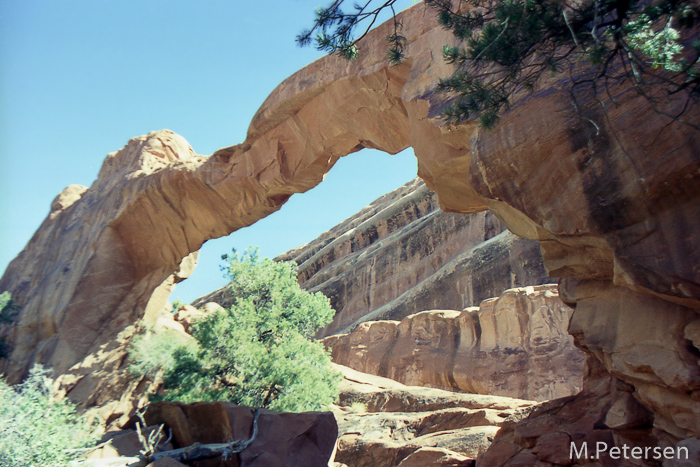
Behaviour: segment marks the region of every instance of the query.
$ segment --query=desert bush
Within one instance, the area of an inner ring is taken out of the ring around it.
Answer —
[[[0,294],[0,328],[4,325],[11,325],[15,320],[19,312],[19,308],[13,300],[10,292],[6,291]],[[4,358],[8,357],[11,351],[10,347],[6,342],[6,336],[0,336],[0,358]]]
[[[310,340],[315,332],[332,319],[334,312],[327,297],[319,293],[311,294],[301,289],[297,281],[296,264],[289,262],[278,262],[258,257],[256,250],[249,250],[239,258],[234,252],[227,270],[234,302],[230,309],[212,313],[195,324],[193,334],[197,346],[180,347],[174,352],[175,366],[164,375],[165,400],[191,401],[229,401],[239,404],[281,411],[303,411],[324,409],[337,399],[340,375],[331,368],[329,352],[318,342]]]
[[[146,332],[135,336],[130,345],[129,350],[129,357],[131,361],[129,368],[130,375],[146,376],[153,379],[160,372],[171,370],[174,366],[176,362],[174,354],[176,349],[180,347],[186,347],[191,344],[191,340],[175,331],[163,330],[158,331],[152,330]]]
[[[0,467],[20,467],[41,466],[62,467],[83,454],[81,448],[92,445],[96,442],[93,426],[82,417],[76,414],[74,406],[66,400],[58,401],[51,401],[51,391],[52,381],[47,376],[48,372],[40,366],[35,366],[27,380],[13,388],[0,378]]]
[[[361,414],[367,413],[368,412],[368,408],[366,404],[362,402],[356,401],[357,402],[352,402],[349,407],[349,411],[352,413]]]
[[[0,294],[0,324],[11,324],[14,320],[19,311],[19,307],[14,303],[11,293],[6,291]]]

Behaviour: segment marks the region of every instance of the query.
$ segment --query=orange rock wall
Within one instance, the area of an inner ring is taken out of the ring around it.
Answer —
[[[501,297],[485,300],[480,307],[472,307],[462,311],[444,310],[426,311],[412,315],[400,321],[372,321],[363,323],[349,334],[329,336],[322,341],[331,351],[334,362],[362,372],[390,378],[404,384],[480,394],[488,394],[540,401],[576,394],[582,387],[585,355],[574,346],[573,339],[566,331],[573,311],[559,300],[556,284],[507,290]]]
[[[309,243],[279,256],[277,260],[295,261],[299,266],[298,273],[301,286],[312,292],[320,292],[329,297],[336,313],[332,322],[318,333],[320,337],[342,332],[347,333],[363,321],[383,319],[399,320],[411,314],[432,309],[464,309],[513,287],[551,282],[544,269],[538,242],[520,238],[507,231],[501,222],[489,211],[467,215],[447,213],[439,209],[437,196],[418,178],[381,197],[359,212]],[[193,306],[200,307],[212,301],[228,306],[233,301],[225,287],[194,301]]]
[[[540,242],[548,274],[561,278],[561,296],[575,307],[571,328],[577,343],[589,355],[589,386],[625,389],[607,392],[610,411],[629,396],[651,414],[652,422],[621,424],[654,442],[673,443],[700,436],[700,340],[698,336],[700,300],[700,133],[651,111],[648,102],[623,87],[612,87],[601,102],[581,93],[578,114],[570,107],[569,76],[560,76],[513,103],[496,129],[487,132],[471,124],[447,126],[439,116],[445,98],[432,91],[437,80],[451,71],[438,55],[443,45],[454,40],[437,25],[432,14],[420,3],[401,15],[407,38],[407,60],[398,67],[387,66],[384,41],[390,25],[380,26],[362,42],[360,60],[350,63],[335,57],[322,58],[288,78],[267,99],[251,123],[246,141],[208,157],[196,156],[182,138],[165,131],[134,139],[122,150],[109,156],[93,187],[64,193],[41,228],[0,280],[0,289],[12,292],[22,309],[15,326],[1,330],[14,350],[1,367],[11,381],[17,381],[34,362],[49,363],[60,374],[88,359],[96,360],[100,348],[159,301],[152,293],[177,271],[182,260],[206,241],[250,224],[281,207],[290,195],[316,186],[339,158],[367,146],[393,153],[413,145],[420,177],[438,194],[440,205],[446,211],[470,213],[491,209],[513,233]],[[536,438],[513,437],[522,456],[535,456]],[[665,110],[673,114],[684,102],[670,102]],[[591,429],[602,430],[605,424],[608,414]],[[592,383],[611,380],[607,387]]]

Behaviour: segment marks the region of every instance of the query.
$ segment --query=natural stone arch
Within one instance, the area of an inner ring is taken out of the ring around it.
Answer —
[[[88,189],[73,187],[58,197],[47,220],[0,280],[0,289],[11,291],[23,308],[18,325],[9,330],[14,351],[2,368],[16,382],[34,361],[52,364],[60,374],[86,358],[95,360],[114,336],[151,308],[157,308],[168,298],[157,287],[177,276],[181,261],[208,239],[220,237],[274,212],[294,193],[305,191],[318,184],[339,158],[367,146],[394,153],[412,145],[418,160],[418,173],[437,194],[444,210],[467,213],[490,209],[516,234],[540,241],[549,275],[565,278],[560,286],[562,297],[578,307],[570,328],[602,374],[611,374],[635,388],[635,398],[656,414],[657,428],[675,439],[700,434],[700,409],[693,396],[700,388],[698,314],[700,307],[700,269],[699,136],[688,127],[666,128],[667,122],[624,87],[611,89],[617,103],[603,116],[597,102],[581,100],[581,113],[600,122],[600,136],[591,133],[588,123],[570,110],[567,77],[555,80],[515,102],[496,130],[487,133],[471,124],[447,126],[439,116],[445,97],[432,92],[438,78],[450,72],[435,52],[451,39],[421,4],[401,14],[408,39],[406,62],[396,67],[387,66],[383,42],[387,27],[380,27],[364,39],[360,60],[349,63],[335,57],[325,57],[291,76],[274,91],[253,119],[245,142],[216,152],[210,157],[196,155],[183,138],[165,130],[131,140],[123,150],[109,155],[96,182]],[[645,320],[644,351],[623,335],[638,309]]]
[[[47,363],[63,373],[152,307],[157,310],[168,296],[153,291],[178,270],[180,262],[207,241],[251,224],[280,208],[293,193],[304,192],[318,184],[339,158],[368,146],[394,154],[409,146],[414,132],[433,125],[428,121],[411,124],[415,112],[405,106],[416,94],[430,94],[434,79],[425,80],[425,73],[443,64],[429,59],[432,44],[448,40],[446,33],[426,21],[423,6],[405,13],[405,23],[415,25],[408,49],[418,51],[401,66],[388,67],[381,41],[386,29],[381,26],[368,37],[360,60],[349,63],[330,55],[313,63],[283,82],[264,103],[252,121],[245,142],[216,152],[211,156],[198,156],[183,138],[166,130],[133,139],[122,149],[108,156],[94,184],[89,188],[71,189],[59,195],[47,220],[19,257],[10,265],[0,285],[13,293],[23,308],[20,325],[12,331],[13,356],[3,366],[10,379],[16,380],[35,362]]]

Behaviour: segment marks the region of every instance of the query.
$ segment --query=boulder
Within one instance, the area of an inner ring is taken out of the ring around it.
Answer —
[[[176,310],[174,310],[173,316],[174,320],[182,325],[184,331],[191,334],[191,329],[194,323],[199,319],[205,316],[209,312],[203,311],[198,309],[193,306],[185,304],[181,306]]]
[[[337,424],[333,415],[328,412],[282,413],[260,409],[256,437],[248,447],[228,460],[219,460],[213,465],[237,467],[300,466],[317,467],[327,467],[334,449],[338,432]],[[197,442],[203,444],[224,443],[236,440],[249,440],[253,432],[253,409],[224,402],[204,402],[188,404],[172,402],[160,402],[149,405],[145,410],[144,418],[148,426],[164,424],[167,429],[172,430],[173,444],[176,448],[189,446]],[[135,424],[136,420],[132,419],[125,427]]]

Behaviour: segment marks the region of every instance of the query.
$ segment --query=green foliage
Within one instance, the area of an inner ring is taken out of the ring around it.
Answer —
[[[157,332],[150,330],[145,333],[137,336],[132,340],[129,350],[129,357],[132,362],[129,368],[129,372],[133,375],[146,376],[153,379],[160,372],[171,370],[175,364],[175,359],[174,354],[176,349],[194,344],[184,336],[174,331],[164,330]]]
[[[439,10],[441,23],[463,41],[460,46],[445,51],[445,59],[458,67],[454,75],[440,82],[438,89],[451,93],[455,100],[446,111],[447,119],[457,121],[478,118],[483,127],[493,126],[517,93],[533,91],[546,73],[570,72],[582,61],[588,62],[596,71],[581,78],[573,78],[571,96],[576,108],[577,92],[584,88],[596,94],[608,91],[610,86],[625,80],[632,82],[635,89],[655,106],[660,96],[651,97],[650,90],[660,88],[665,97],[681,92],[694,101],[700,98],[700,83],[694,75],[698,68],[700,55],[690,52],[690,61],[684,58],[680,32],[672,26],[690,27],[700,11],[688,1],[656,2],[605,0],[587,0],[571,3],[531,0],[512,0],[497,2],[474,0],[470,2],[475,8],[465,13],[454,12],[450,3],[444,0],[425,0],[433,7]]]
[[[669,20],[664,28],[659,31],[653,30],[653,23],[648,15],[642,14],[633,21],[631,21],[624,27],[626,32],[631,46],[640,51],[651,60],[651,65],[655,68],[661,67],[669,71],[681,71],[684,65],[684,61],[678,58],[682,52],[683,46],[679,43],[680,35],[679,31],[671,27],[671,21]]]
[[[357,402],[352,402],[349,407],[349,411],[352,413],[359,414],[363,414],[368,412],[368,408],[366,404],[362,402],[356,401]]]
[[[19,312],[19,307],[14,302],[11,294],[7,290],[0,295],[0,326],[4,324],[9,325],[13,323]],[[5,336],[0,336],[0,358],[5,358],[9,355],[11,350],[9,345],[6,342]]]
[[[304,31],[297,36],[297,42],[303,46],[314,42],[318,50],[335,53],[347,59],[356,59],[358,54],[357,42],[365,36],[376,22],[380,13],[387,8],[392,12],[394,31],[386,38],[389,45],[387,57],[391,64],[399,64],[404,57],[405,37],[401,35],[402,24],[397,20],[394,5],[397,0],[382,0],[378,6],[369,7],[373,1],[369,1],[364,4],[353,4],[353,13],[346,13],[340,8],[343,2],[342,0],[335,0],[326,8],[320,8],[316,10],[316,19],[312,28]],[[356,37],[355,33],[356,27],[364,23],[362,34]]]
[[[0,324],[12,324],[19,311],[19,308],[14,302],[11,294],[7,290],[0,295]]]
[[[92,426],[76,414],[73,406],[64,400],[59,402],[51,401],[51,388],[52,382],[47,376],[47,371],[38,366],[33,369],[25,382],[13,388],[0,379],[0,467],[20,467],[43,466],[59,467],[68,465],[70,461],[78,458],[82,454],[80,449],[93,444],[96,440]]]
[[[477,119],[483,127],[494,127],[502,113],[520,93],[534,91],[545,76],[552,73],[567,73],[572,79],[570,90],[573,106],[578,109],[577,98],[582,93],[592,93],[594,98],[604,93],[612,94],[609,88],[624,81],[631,82],[635,91],[646,99],[657,113],[687,123],[700,102],[700,48],[697,44],[687,45],[693,29],[700,19],[700,5],[690,0],[585,0],[574,2],[562,2],[547,0],[468,0],[461,2],[446,0],[424,0],[436,12],[439,22],[459,40],[459,45],[444,47],[443,58],[456,67],[454,73],[439,82],[438,89],[449,94],[452,99],[445,111],[446,119],[456,122]],[[299,36],[298,41],[303,45],[312,41],[311,31],[321,30],[316,42],[319,49],[333,52],[355,42],[352,32],[359,22],[370,20],[358,12],[373,11],[371,26],[378,10],[392,7],[393,2],[370,0],[355,13],[345,13],[341,10],[342,0],[336,0],[318,15],[313,29]],[[675,114],[666,113],[663,104],[673,97],[686,104]],[[592,68],[589,74],[576,71],[579,64],[588,62]],[[403,57],[402,53],[394,57],[395,61]]]
[[[184,305],[186,305],[186,303],[178,299],[177,299],[172,302],[172,308],[174,312]]]
[[[231,294],[235,299],[231,309],[214,313],[195,323],[193,335],[198,345],[194,347],[179,347],[174,353],[176,364],[164,377],[165,399],[187,402],[196,401],[229,401],[239,404],[281,411],[303,411],[323,409],[337,399],[337,384],[341,377],[330,367],[330,356],[321,343],[309,340],[320,327],[330,322],[334,313],[327,298],[319,293],[311,294],[299,288],[295,264],[259,258],[256,250],[249,250],[240,258],[234,253],[226,270],[231,282]]]

